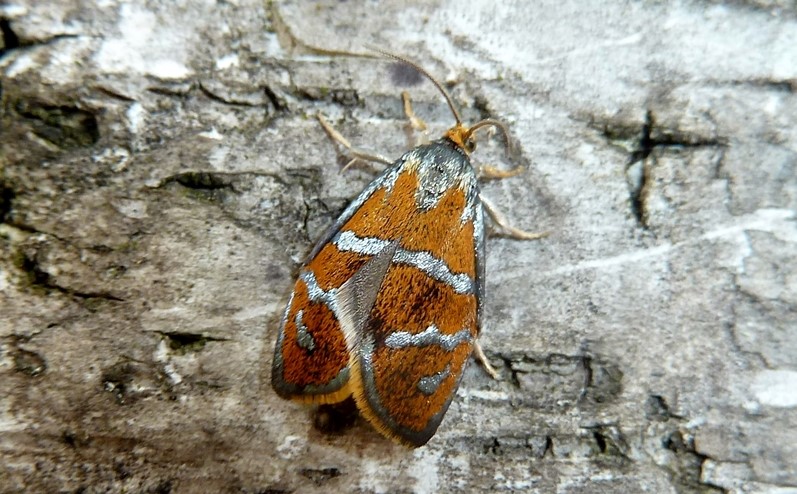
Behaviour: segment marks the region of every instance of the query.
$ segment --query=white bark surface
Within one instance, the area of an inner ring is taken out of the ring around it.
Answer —
[[[0,492],[744,492],[797,492],[797,10],[792,2],[420,2],[154,1],[9,1],[0,6],[3,32],[0,204]],[[489,116],[508,123],[516,148],[507,158],[498,139],[482,140],[475,161],[527,169],[518,177],[484,183],[483,191],[519,228],[553,233],[536,243],[497,237],[488,239],[486,323],[481,342],[503,379],[494,382],[472,363],[437,435],[424,448],[409,450],[384,440],[362,418],[332,434],[316,429],[313,411],[278,398],[268,384],[276,327],[300,262],[329,223],[375,174],[369,166],[338,173],[344,161],[314,119],[320,111],[356,145],[396,158],[412,144],[406,133],[399,92],[409,90],[434,139],[453,121],[435,88],[384,60],[352,56],[372,45],[414,58],[448,86],[468,122]]]

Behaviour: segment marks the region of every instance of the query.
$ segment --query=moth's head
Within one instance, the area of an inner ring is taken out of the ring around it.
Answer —
[[[502,133],[508,153],[511,149],[511,142],[509,138],[508,130],[504,124],[498,121],[490,119],[486,119],[479,122],[470,127],[466,127],[458,121],[455,126],[449,129],[444,135],[459,147],[467,154],[472,153],[476,147],[476,138],[475,134],[476,130],[486,127],[492,127],[496,128]]]
[[[447,138],[468,154],[472,153],[476,147],[476,143],[475,136],[468,127],[466,127],[460,123],[457,123],[454,127],[450,128],[443,136]]]

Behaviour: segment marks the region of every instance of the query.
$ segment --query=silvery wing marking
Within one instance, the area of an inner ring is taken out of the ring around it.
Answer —
[[[302,323],[303,310],[299,310],[296,314],[294,321],[297,333],[297,342],[298,346],[312,352],[315,348],[315,341],[309,332],[307,327]]]
[[[424,251],[413,251],[401,248],[395,250],[394,262],[414,266],[432,278],[448,285],[457,293],[464,294],[470,294],[474,292],[474,281],[465,273],[453,273],[445,262]],[[374,255],[384,249],[391,242],[373,237],[360,237],[350,231],[340,231],[332,240],[338,249],[345,252],[353,252],[365,255]]]
[[[434,345],[438,346],[449,352],[458,346],[463,343],[468,343],[472,341],[472,337],[469,329],[462,329],[451,335],[441,333],[435,325],[430,325],[427,329],[420,333],[414,334],[402,331],[397,331],[390,334],[385,340],[385,345],[391,348],[395,349],[411,347],[424,347]]]
[[[339,250],[346,252],[353,252],[365,255],[375,255],[384,250],[393,241],[372,237],[360,237],[350,231],[341,231],[333,237],[332,241]]]
[[[453,274],[445,262],[424,251],[413,251],[402,249],[397,252],[395,262],[414,266],[435,280],[448,285],[457,293],[462,294],[472,294],[474,291],[474,281],[466,274],[463,273]]]
[[[337,290],[336,299],[339,310],[337,316],[350,350],[357,348],[364,327],[378,295],[388,269],[392,262],[398,246],[398,241],[392,241],[383,246],[381,250],[369,260],[350,278]]]
[[[339,309],[336,295],[337,289],[331,289],[327,291],[323,290],[319,285],[315,277],[315,274],[310,270],[305,270],[300,274],[300,278],[306,285],[308,292],[308,299],[312,302],[322,302],[335,314],[336,318],[339,317]]]
[[[433,395],[437,390],[444,379],[451,375],[449,364],[443,370],[430,376],[422,377],[417,384],[417,389],[423,394],[427,396]]]

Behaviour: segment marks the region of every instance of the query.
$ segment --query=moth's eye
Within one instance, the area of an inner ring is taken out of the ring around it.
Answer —
[[[470,138],[467,138],[464,144],[465,144],[465,148],[468,153],[470,153],[474,151],[476,147],[476,141],[472,138],[468,137]]]

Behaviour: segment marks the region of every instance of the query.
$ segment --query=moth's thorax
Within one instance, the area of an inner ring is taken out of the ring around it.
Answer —
[[[450,189],[457,188],[462,189],[468,197],[477,184],[475,173],[467,156],[456,144],[447,138],[443,138],[426,145],[417,147],[405,155],[405,165],[407,170],[415,173],[418,179],[418,187],[416,193],[416,203],[419,210],[427,211],[434,208]]]

